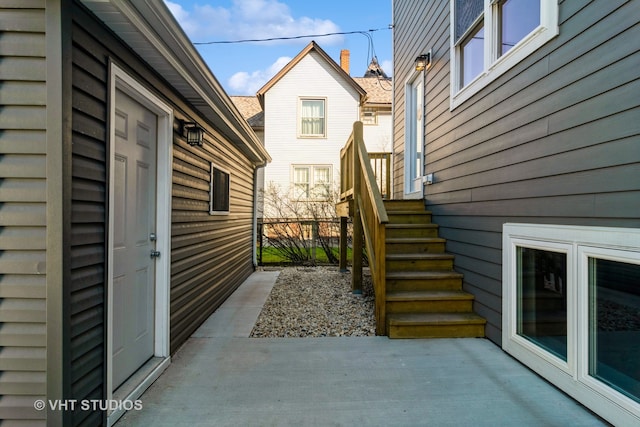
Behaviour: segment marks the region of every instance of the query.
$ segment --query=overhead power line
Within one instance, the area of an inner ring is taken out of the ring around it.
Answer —
[[[226,44],[246,43],[253,42],[263,42],[283,40],[288,40],[308,38],[314,38],[332,36],[338,35],[361,34],[369,37],[369,33],[377,31],[391,29],[389,28],[379,28],[375,29],[371,29],[364,31],[335,32],[329,33],[317,34],[303,35],[284,37],[276,37],[260,39],[247,39],[235,40],[219,41],[197,42],[192,43],[195,45]]]

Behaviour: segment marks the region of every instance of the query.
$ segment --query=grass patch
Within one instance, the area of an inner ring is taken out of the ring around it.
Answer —
[[[292,262],[282,253],[280,249],[272,247],[262,247],[262,264],[284,264]],[[315,262],[319,264],[326,264],[329,262],[326,254],[323,248],[316,248],[316,257]],[[347,248],[347,259],[352,260],[352,252],[351,248]],[[339,249],[335,247],[334,252],[336,258],[339,258]],[[310,251],[307,262],[312,262],[311,252]],[[258,260],[260,260],[260,248],[258,248]]]

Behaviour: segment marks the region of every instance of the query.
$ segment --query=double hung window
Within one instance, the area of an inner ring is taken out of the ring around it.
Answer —
[[[304,99],[300,99],[300,131],[299,133],[301,137],[326,137],[325,99]]]
[[[331,173],[332,166],[328,165],[293,165],[293,180],[294,196],[299,199],[307,199],[324,200],[328,199],[330,195]]]
[[[452,61],[451,84],[451,107],[454,108],[506,71],[531,54],[558,33],[558,8],[556,0],[450,0],[451,14],[451,55]]]

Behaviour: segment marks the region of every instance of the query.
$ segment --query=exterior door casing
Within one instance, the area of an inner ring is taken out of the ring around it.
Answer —
[[[405,87],[406,97],[406,111],[405,124],[406,128],[405,139],[404,186],[404,198],[423,198],[423,193],[422,189],[424,169],[423,147],[424,137],[424,109],[423,105],[424,99],[424,74],[421,72],[416,74],[407,83]]]

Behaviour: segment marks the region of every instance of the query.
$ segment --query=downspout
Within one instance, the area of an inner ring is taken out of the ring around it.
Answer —
[[[258,179],[260,170],[266,166],[266,162],[262,162],[264,163],[257,164],[254,170],[253,178],[254,184],[253,195],[254,193],[253,208],[253,213],[252,236],[253,240],[252,249],[252,257],[254,270],[256,270],[258,266],[257,255],[257,240],[258,226],[257,222],[258,216],[259,190],[260,191]]]

